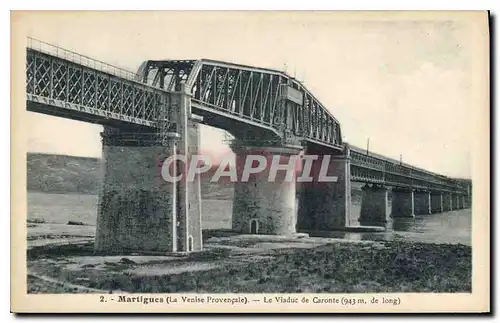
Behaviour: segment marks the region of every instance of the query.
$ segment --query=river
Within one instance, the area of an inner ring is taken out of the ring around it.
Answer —
[[[471,245],[471,236],[472,218],[471,209],[464,209],[442,213],[403,219],[395,219],[390,227],[386,232],[370,233],[336,232],[331,236],[341,238],[359,240],[402,240],[420,242],[462,244]],[[42,220],[49,223],[65,224],[69,221],[78,221],[95,226],[97,210],[97,195],[69,194],[51,194],[36,192],[28,192],[28,220]],[[231,228],[232,201],[226,200],[207,199],[202,201],[203,229]],[[349,222],[350,226],[359,225],[358,220],[360,208],[359,203],[353,203]]]

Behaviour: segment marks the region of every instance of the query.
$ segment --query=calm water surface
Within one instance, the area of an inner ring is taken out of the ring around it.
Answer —
[[[413,219],[395,219],[387,232],[377,233],[361,233],[339,232],[333,233],[332,237],[360,240],[406,240],[419,242],[456,243],[471,245],[471,226],[472,222],[471,209],[460,210],[424,216],[418,216]],[[28,197],[28,218],[43,220],[47,222],[65,224],[69,221],[78,221],[93,225],[96,223],[97,205],[97,196],[93,195],[67,194],[52,194],[29,192]],[[203,229],[231,228],[232,201],[224,200],[203,200],[202,208],[203,212]],[[353,204],[350,219],[350,226],[359,225],[358,220],[360,208],[358,204]]]

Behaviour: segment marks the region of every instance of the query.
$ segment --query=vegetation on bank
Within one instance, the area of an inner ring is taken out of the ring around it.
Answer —
[[[244,263],[237,261],[220,261],[235,256],[223,249],[204,250],[205,255],[194,256],[189,260],[195,267],[198,261],[203,262],[211,261],[219,264],[215,269],[201,271],[187,271],[179,274],[163,275],[138,275],[125,271],[138,265],[133,263],[119,263],[119,271],[115,268],[97,273],[90,268],[86,268],[77,274],[64,273],[61,269],[47,269],[50,273],[70,280],[85,277],[85,286],[103,290],[120,290],[139,293],[169,293],[182,292],[215,293],[257,293],[268,292],[291,293],[310,292],[314,293],[363,292],[471,292],[471,247],[463,245],[428,244],[405,242],[379,242],[375,243],[334,243],[311,249],[285,249],[269,250],[270,259],[263,258],[250,263]],[[36,292],[36,285],[28,287],[31,292]],[[91,252],[82,249],[81,252],[87,255]],[[52,292],[58,292],[57,288]]]

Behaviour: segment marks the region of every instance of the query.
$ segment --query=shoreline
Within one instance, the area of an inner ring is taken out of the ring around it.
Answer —
[[[71,293],[109,291],[132,293],[185,292],[208,293],[285,293],[304,292],[321,293],[348,292],[471,292],[471,270],[472,266],[471,247],[461,244],[442,244],[401,241],[354,241],[339,239],[312,237],[290,238],[267,236],[232,235],[207,237],[205,250],[187,255],[139,255],[135,253],[125,253],[113,255],[95,255],[93,249],[93,241],[89,239],[74,243],[33,246],[27,251],[28,261],[28,293]]]

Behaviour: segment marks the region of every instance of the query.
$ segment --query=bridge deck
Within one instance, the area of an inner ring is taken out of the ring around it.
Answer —
[[[426,189],[438,191],[444,191],[466,193],[469,182],[467,181],[454,179],[419,168],[375,153],[369,152],[363,149],[354,146],[350,146],[351,166],[351,180],[360,182],[364,182],[389,186],[410,187],[417,189]]]
[[[38,46],[38,48],[27,48],[26,77],[27,110],[95,123],[106,124],[155,127],[160,117],[159,113],[169,106],[169,92],[139,82],[135,74],[66,50],[48,46]]]
[[[147,61],[142,65],[138,74],[127,71],[73,52],[38,41],[31,40],[27,49],[26,75],[27,110],[52,115],[94,123],[122,127],[148,128],[161,129],[168,120],[169,112],[172,108],[172,94],[185,82],[192,96],[191,103],[192,109],[213,117],[209,118],[208,124],[219,127],[234,120],[237,128],[252,127],[273,133],[285,140],[290,137],[338,150],[343,150],[339,123],[333,116],[301,83],[282,72],[211,60]],[[351,165],[351,180],[383,185],[453,192],[465,194],[470,191],[470,181],[453,179],[405,164],[386,157],[365,151],[356,147],[350,147]]]

